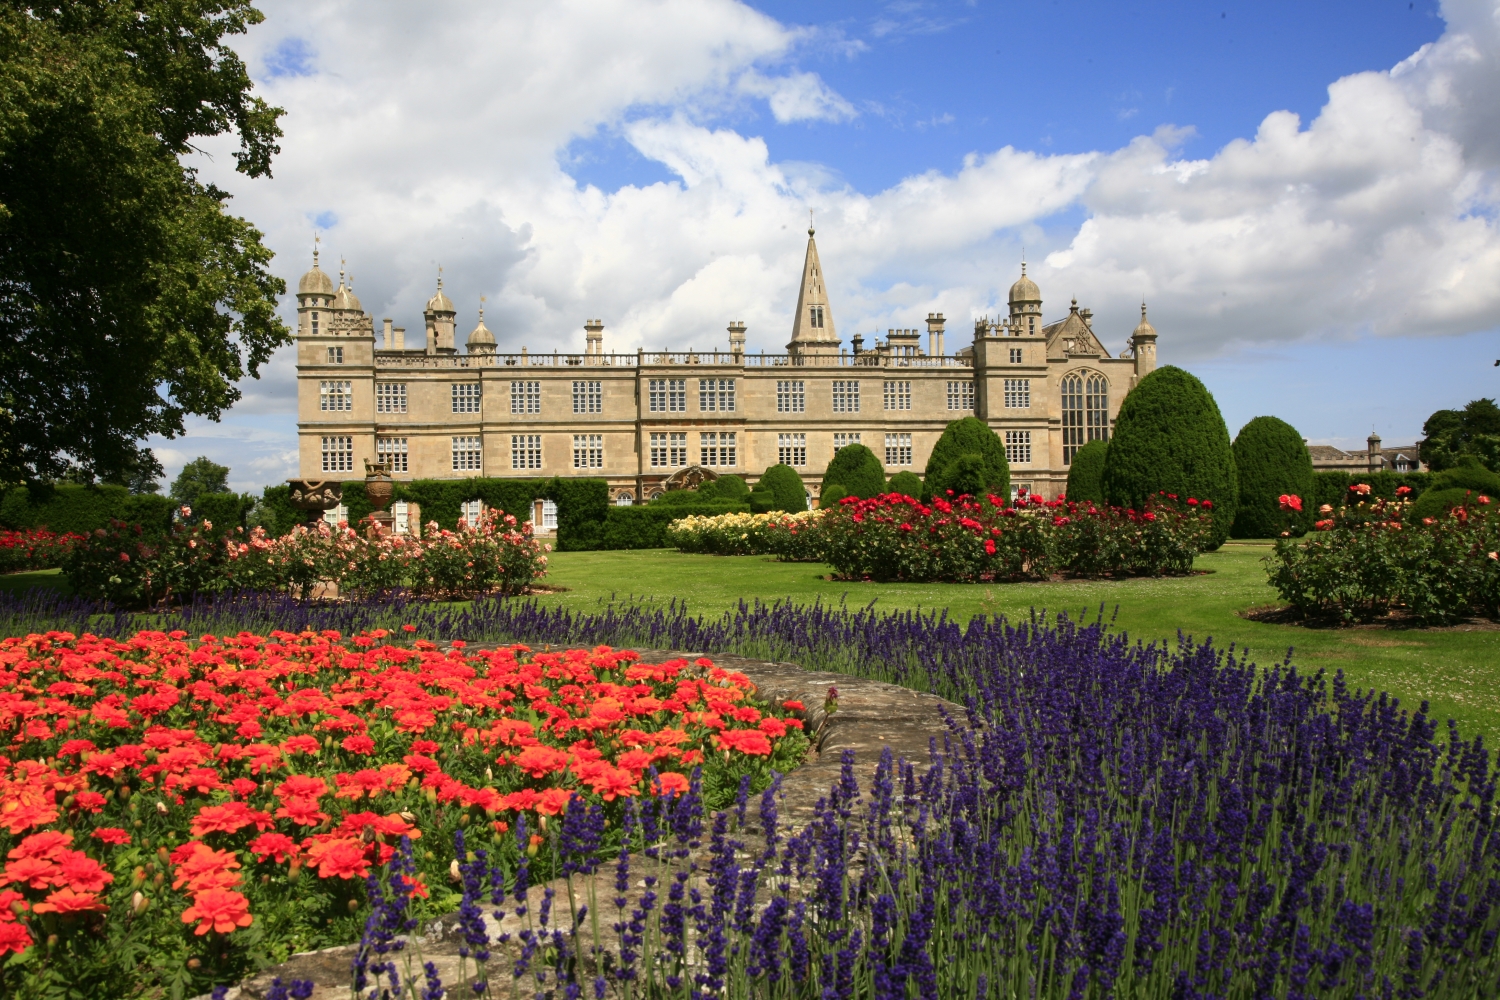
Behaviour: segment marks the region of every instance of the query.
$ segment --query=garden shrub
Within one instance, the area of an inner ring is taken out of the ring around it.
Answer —
[[[69,483],[19,485],[8,490],[0,500],[0,527],[20,530],[45,527],[54,532],[83,534],[108,525],[112,518],[141,524],[148,533],[165,531],[176,505],[170,498],[154,494],[131,494],[125,487],[111,484],[82,485]]]
[[[715,480],[706,482],[699,486],[696,492],[700,501],[725,500],[748,502],[750,489],[741,477],[734,475],[724,475]]]
[[[1298,537],[1310,529],[1314,518],[1313,468],[1306,444],[1293,426],[1275,417],[1261,416],[1253,419],[1241,429],[1232,446],[1239,489],[1237,508],[1231,533],[1234,538],[1270,538],[1280,536],[1285,530]],[[1279,507],[1279,497],[1289,495],[1305,500],[1302,512],[1289,515]]]
[[[759,514],[774,512],[778,509],[776,497],[770,490],[758,486],[749,493],[749,507],[751,512]]]
[[[1371,498],[1378,498],[1393,501],[1404,498],[1411,500],[1417,499],[1429,488],[1433,477],[1431,473],[1419,472],[1400,473],[1390,470],[1355,473],[1330,470],[1314,472],[1313,502],[1310,506],[1315,509],[1324,505],[1340,506]],[[1358,484],[1370,487],[1368,493],[1353,494],[1350,489]]]
[[[1217,549],[1227,538],[1235,516],[1239,488],[1228,431],[1212,395],[1196,377],[1176,366],[1164,366],[1147,375],[1123,400],[1105,461],[1104,488],[1108,503],[1142,510],[1151,497],[1164,493],[1208,502],[1214,524],[1208,549]]]
[[[1420,457],[1435,473],[1455,467],[1464,457],[1471,457],[1492,470],[1500,471],[1500,408],[1493,399],[1481,398],[1470,402],[1461,410],[1440,410],[1433,413],[1423,424],[1423,440],[1420,444]]]
[[[1430,489],[1408,507],[1404,516],[1408,522],[1419,523],[1425,519],[1442,517],[1455,507],[1461,507],[1475,500],[1478,495],[1474,491],[1460,487]]]
[[[971,415],[949,423],[930,453],[923,477],[926,495],[930,497],[941,497],[950,489],[955,496],[966,494],[976,497],[991,493],[1008,498],[1010,490],[1010,473],[1003,440],[983,421]]]
[[[68,533],[59,534],[44,528],[35,528],[22,531],[0,529],[0,573],[32,571],[59,568],[71,548],[83,539],[82,535]]]
[[[801,512],[737,513],[688,516],[672,522],[666,532],[666,542],[684,552],[719,555],[776,555],[780,561],[816,561],[821,559],[820,536],[817,529],[826,511],[814,510]]]
[[[825,496],[830,486],[842,487],[846,496],[869,498],[881,493],[885,486],[885,471],[880,459],[867,447],[862,444],[850,444],[838,450],[825,471],[823,479],[823,492]]]
[[[1100,504],[1105,502],[1103,479],[1108,447],[1107,440],[1096,440],[1087,443],[1074,454],[1065,487],[1067,499],[1077,502],[1088,501]]]
[[[602,539],[604,523],[610,509],[608,484],[606,480],[593,478],[559,478],[549,481],[545,495],[556,503],[558,508],[557,547],[563,551],[579,551],[597,548]]]
[[[772,509],[792,513],[808,510],[806,488],[799,474],[792,467],[782,464],[769,467],[760,479],[757,488],[763,488],[773,494],[776,506]]]
[[[1470,499],[1466,505],[1431,516],[1414,517],[1404,501],[1362,500],[1324,513],[1304,540],[1279,539],[1272,555],[1266,558],[1269,582],[1288,605],[1307,616],[1336,618],[1346,622],[1374,618],[1400,608],[1428,624],[1448,624],[1478,613],[1492,617],[1500,613],[1500,562],[1491,555],[1500,549],[1500,501],[1454,489]],[[1433,490],[1423,499],[1437,507],[1447,490]]]
[[[821,488],[818,500],[819,509],[826,509],[836,504],[850,494],[841,484],[826,485],[826,484]]]
[[[198,497],[197,504],[192,510],[192,519],[196,521],[208,520],[218,529],[230,529],[244,526],[245,517],[256,504],[255,498],[248,494],[238,494],[231,492],[213,494],[203,494]]]
[[[887,487],[887,492],[896,493],[918,499],[923,496],[923,483],[920,477],[908,470],[902,470],[891,477]]]
[[[677,519],[693,516],[711,516],[728,513],[749,512],[750,508],[748,504],[731,500],[699,501],[691,504],[610,506],[598,548],[612,550],[662,548],[672,545],[666,536],[667,529]],[[692,495],[695,491],[673,491]]]

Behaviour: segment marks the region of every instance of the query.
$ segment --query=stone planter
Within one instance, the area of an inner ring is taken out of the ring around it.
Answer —
[[[312,525],[321,520],[324,512],[338,506],[341,500],[342,483],[338,481],[322,481],[288,480],[290,491],[290,502],[295,507],[307,513],[307,524]]]

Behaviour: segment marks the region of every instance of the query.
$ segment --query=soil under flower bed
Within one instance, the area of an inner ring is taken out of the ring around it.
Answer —
[[[721,655],[711,657],[717,666],[747,675],[756,685],[758,696],[766,702],[798,701],[804,704],[807,733],[817,735],[816,743],[798,768],[781,778],[778,799],[781,821],[785,828],[798,829],[814,817],[817,805],[840,780],[845,755],[852,754],[854,775],[861,788],[868,788],[886,749],[897,759],[925,765],[934,741],[940,745],[950,729],[946,719],[963,719],[964,709],[948,700],[895,685],[836,673],[808,671],[795,664]],[[346,1000],[350,995],[350,969],[359,947],[352,944],[297,955],[229,989],[226,1000],[262,1000],[278,978],[287,983],[294,979],[313,982],[312,1000]],[[455,914],[430,921],[411,944],[414,970],[420,973],[420,959],[434,963],[445,983],[459,983],[465,970],[459,954],[464,944]],[[591,900],[613,900],[617,893],[613,868],[605,864],[594,876],[559,879],[530,888],[527,903],[534,915],[549,890],[555,897],[552,905],[567,924],[570,893],[573,907]],[[508,934],[513,943],[522,926],[514,914],[501,921],[486,914],[487,933],[496,941]],[[703,653],[643,649],[641,663],[658,663],[677,658],[695,659]],[[752,842],[759,840],[753,816],[740,832]],[[830,688],[837,688],[836,709],[831,715],[824,710]],[[637,879],[625,896],[632,906],[644,887]],[[614,935],[605,929],[600,944],[611,948]],[[497,957],[503,952],[498,944],[490,949]],[[697,861],[696,857],[681,860],[684,865]],[[492,958],[492,968],[506,965]],[[468,650],[488,648],[475,643]]]

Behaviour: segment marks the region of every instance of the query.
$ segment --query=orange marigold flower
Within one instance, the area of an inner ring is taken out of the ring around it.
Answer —
[[[41,889],[60,884],[61,878],[59,865],[50,859],[35,857],[26,857],[10,861],[5,867],[3,881],[8,884],[22,885],[35,889]]]
[[[78,891],[94,893],[102,891],[106,885],[114,881],[114,875],[105,870],[96,860],[79,851],[69,851],[59,860],[59,874],[63,884]]]
[[[182,913],[182,921],[186,924],[199,923],[194,932],[198,936],[207,934],[211,930],[223,934],[231,933],[238,928],[247,927],[253,923],[253,917],[249,912],[249,901],[240,893],[226,888],[211,888],[195,894],[192,905]]]
[[[307,853],[310,865],[316,866],[320,878],[338,877],[344,879],[363,878],[368,874],[369,864],[363,844],[356,840],[344,838],[316,841],[309,847]]]
[[[734,750],[750,755],[763,756],[771,754],[772,747],[765,734],[757,730],[729,730],[715,735],[714,742],[720,750]]]
[[[62,831],[48,830],[26,837],[14,848],[9,851],[7,856],[12,859],[33,858],[56,859],[69,849],[73,841],[72,835]]]
[[[12,951],[19,953],[23,952],[34,943],[26,925],[18,921],[10,921],[0,922],[0,956]]]
[[[64,916],[76,913],[103,911],[107,910],[106,904],[99,900],[94,893],[76,891],[68,886],[52,893],[42,902],[35,904],[33,910],[38,913],[56,913]]]
[[[132,841],[129,833],[123,829],[111,827],[99,827],[93,831],[92,836],[104,843],[116,846],[127,845]]]
[[[259,860],[265,861],[267,857],[273,857],[279,863],[284,861],[289,857],[297,857],[300,851],[295,841],[285,834],[272,832],[265,833],[251,841],[248,846],[249,850],[256,854]]]

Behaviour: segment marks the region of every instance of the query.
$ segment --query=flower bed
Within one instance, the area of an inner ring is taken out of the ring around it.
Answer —
[[[55,533],[45,528],[35,528],[24,530],[0,530],[0,573],[53,569],[61,566],[67,555],[83,536],[71,533]]]
[[[1288,605],[1306,617],[1352,622],[1402,610],[1425,623],[1446,624],[1474,615],[1500,617],[1500,512],[1488,496],[1475,495],[1469,504],[1455,508],[1440,517],[1414,518],[1405,500],[1360,499],[1346,506],[1321,505],[1314,531],[1303,539],[1279,538],[1272,555],[1266,558],[1269,582]],[[1359,483],[1350,489],[1355,497],[1368,497],[1370,487]],[[1397,491],[1404,498],[1406,486]]]
[[[735,513],[707,516],[699,515],[675,519],[666,530],[666,541],[681,551],[719,555],[743,555],[774,554],[782,561],[817,561],[822,557],[817,528],[823,513],[820,509],[796,513],[776,512],[759,514]]]
[[[344,642],[337,633],[188,638],[140,632],[126,642],[56,633],[0,641],[0,724],[11,736],[0,778],[0,850],[7,852],[0,901],[0,951],[27,956],[0,969],[4,995],[41,995],[61,981],[82,996],[126,996],[170,986],[193,994],[269,958],[356,938],[367,914],[366,879],[402,838],[418,842],[412,873],[418,894],[446,905],[455,832],[513,868],[549,835],[548,819],[581,812],[618,824],[628,799],[686,793],[697,768],[710,805],[723,805],[794,765],[806,743],[792,706],[769,710],[754,703],[750,681],[703,660],[647,665],[606,647],[539,654],[520,646],[473,652],[387,645],[375,634]],[[539,878],[552,875],[549,853],[528,862]],[[518,844],[511,834],[517,825],[533,832]]]
[[[73,548],[64,568],[78,593],[128,608],[230,590],[286,591],[309,595],[320,582],[328,581],[344,592],[365,594],[404,588],[423,596],[450,597],[492,592],[516,594],[545,573],[548,546],[534,539],[530,523],[492,509],[473,527],[462,521],[457,531],[446,531],[431,523],[423,536],[360,533],[347,524],[299,526],[281,537],[270,537],[262,528],[219,532],[210,521],[176,524],[166,536],[152,536],[137,526],[113,521],[108,529],[98,529]]]

